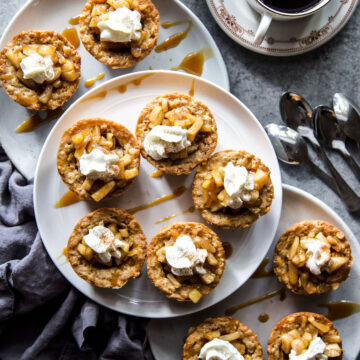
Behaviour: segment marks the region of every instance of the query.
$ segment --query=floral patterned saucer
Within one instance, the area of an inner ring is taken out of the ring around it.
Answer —
[[[333,0],[321,10],[312,16],[301,19],[289,21],[273,21],[262,44],[258,45],[254,45],[254,38],[256,30],[260,21],[260,15],[252,9],[246,0],[237,1],[231,0],[206,0],[212,15],[221,28],[228,36],[241,45],[251,50],[262,54],[274,56],[291,56],[307,52],[324,44],[339,32],[349,20],[356,7],[358,0]]]

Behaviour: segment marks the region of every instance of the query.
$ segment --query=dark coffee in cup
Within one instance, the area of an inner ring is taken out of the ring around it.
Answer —
[[[261,0],[262,3],[270,8],[280,12],[289,13],[299,13],[303,12],[307,10],[315,5],[321,1],[319,0]]]

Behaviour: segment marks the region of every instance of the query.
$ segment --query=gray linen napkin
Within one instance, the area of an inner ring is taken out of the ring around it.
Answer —
[[[11,333],[12,323],[25,325],[29,315],[35,314],[31,320],[44,325],[31,346],[26,349],[22,355],[22,360],[43,358],[48,359],[78,360],[87,359],[153,360],[146,336],[147,320],[120,314],[105,308],[91,301],[76,290],[64,279],[51,260],[43,246],[35,223],[32,194],[33,184],[26,181],[12,165],[0,147],[0,343],[2,350],[7,346],[1,342],[10,331],[12,337],[21,336],[22,330],[18,336],[15,328]],[[14,339],[21,345],[22,339]],[[33,331],[30,323],[28,331]],[[0,351],[0,360],[4,358]]]

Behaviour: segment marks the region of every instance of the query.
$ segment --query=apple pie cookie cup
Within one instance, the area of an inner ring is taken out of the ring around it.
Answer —
[[[146,105],[139,117],[136,128],[136,136],[141,146],[141,153],[143,157],[159,170],[167,174],[178,175],[190,173],[197,165],[209,158],[215,149],[217,144],[217,128],[215,120],[211,112],[207,106],[198,100],[186,94],[178,93],[172,93],[159,96]],[[151,146],[159,147],[159,144],[154,144],[149,140],[154,132],[161,128],[167,131],[176,131],[176,136],[182,136],[180,143],[167,143],[160,139],[163,153],[156,151],[150,155]]]
[[[147,268],[149,277],[155,286],[161,291],[165,293],[167,297],[179,301],[191,301],[196,304],[203,296],[207,295],[217,286],[221,279],[225,266],[225,253],[221,242],[218,237],[211,229],[200,223],[178,223],[165,227],[156,234],[148,245],[147,252]],[[179,240],[185,238],[191,242],[190,246],[194,246],[193,252],[202,253],[203,258],[198,271],[193,271],[182,273],[175,272],[169,262],[168,254],[169,248],[174,248]]]
[[[323,349],[318,355],[324,354],[330,360],[342,360],[342,343],[339,333],[331,321],[322,315],[309,312],[299,312],[287,316],[280,320],[272,330],[267,346],[268,360],[288,359],[291,352],[294,356],[298,356],[308,351],[310,345],[313,341],[317,342],[317,348]]]
[[[133,66],[150,54],[156,43],[158,38],[159,26],[159,12],[150,0],[88,0],[82,11],[79,22],[80,24],[80,37],[83,44],[87,51],[99,61],[114,68],[127,68]],[[142,29],[141,28],[139,39],[122,42],[118,42],[101,40],[100,34],[101,30],[97,27],[99,22],[108,19],[110,13],[124,7],[132,11],[136,11],[140,12]]]
[[[0,78],[2,86],[10,98],[19,104],[31,110],[53,110],[61,106],[73,95],[77,88],[80,80],[81,74],[80,70],[81,60],[79,55],[71,43],[65,37],[58,33],[53,31],[41,31],[29,30],[31,31],[21,32],[14,36],[11,40],[0,53]],[[44,72],[39,76],[39,72],[34,73],[34,67],[39,66],[38,61],[43,67]],[[27,73],[23,73],[26,69]]]
[[[74,271],[83,279],[89,283],[102,288],[120,288],[126,284],[129,279],[139,277],[141,268],[145,260],[146,252],[146,239],[140,225],[132,215],[124,211],[114,208],[101,208],[85,216],[78,222],[69,238],[67,246],[67,257]],[[107,248],[107,253],[103,252],[95,252],[93,242],[88,241],[86,237],[97,231],[100,232],[100,239],[105,240]]]
[[[315,220],[313,221],[305,221],[295,224],[285,231],[277,242],[274,253],[274,271],[281,282],[285,284],[288,289],[297,294],[303,294],[308,295],[325,293],[330,290],[335,290],[339,287],[340,283],[348,278],[352,264],[352,258],[350,245],[344,234],[338,229],[325,221]]]
[[[99,201],[103,199],[118,196],[131,186],[139,172],[140,158],[140,151],[136,139],[129,130],[122,125],[115,122],[99,118],[79,120],[71,127],[63,133],[57,155],[57,167],[60,175],[67,187],[81,198]],[[99,156],[101,160],[112,161],[107,166],[106,170],[97,172],[93,169],[87,169],[87,171],[94,170],[93,172],[86,172],[82,167],[82,162],[88,161],[92,154]]]
[[[206,344],[208,344],[215,339],[221,340],[230,344],[243,356],[244,360],[263,360],[263,355],[262,348],[255,333],[246,326],[235,319],[227,317],[221,317],[217,318],[208,318],[201,324],[189,330],[189,334],[185,341],[182,360],[192,360],[205,359],[205,357],[199,357],[202,350]]]
[[[226,150],[215,154],[198,168],[193,181],[192,190],[192,195],[195,207],[206,221],[213,225],[223,228],[234,228],[241,229],[247,227],[269,211],[274,195],[273,185],[270,176],[270,170],[260,159],[245,151],[235,150]],[[244,171],[248,182],[252,184],[244,193],[242,198],[237,198],[236,206],[232,205],[233,198],[225,190],[226,170],[231,164],[231,171],[240,169]]]

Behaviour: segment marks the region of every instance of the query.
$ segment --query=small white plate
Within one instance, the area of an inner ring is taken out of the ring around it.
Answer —
[[[235,41],[248,49],[262,54],[274,56],[291,56],[307,52],[320,46],[327,42],[340,31],[350,18],[356,7],[358,0],[333,0],[314,15],[301,19],[289,21],[273,21],[262,44],[258,45],[254,44],[254,39],[256,31],[260,21],[260,15],[252,9],[246,0],[239,1],[229,0],[206,0],[211,13],[215,20],[226,34]]]
[[[310,311],[326,315],[326,309],[318,306],[318,304],[341,300],[347,300],[360,303],[360,291],[359,287],[360,273],[360,265],[357,260],[360,256],[360,246],[354,235],[348,227],[334,211],[318,199],[306,192],[289,185],[283,185],[283,199],[282,214],[273,244],[267,255],[271,260],[273,256],[273,249],[277,240],[285,230],[293,224],[305,220],[319,219],[329,222],[343,231],[351,245],[354,261],[349,279],[342,283],[337,291],[330,292],[326,294],[317,296],[305,296],[295,295],[286,290],[286,300],[280,302],[278,296],[270,300],[266,300],[244,308],[236,312],[233,316],[253,330],[257,335],[263,347],[264,354],[266,354],[266,346],[271,330],[280,319],[289,314],[301,311]],[[277,290],[283,287],[273,275],[272,277],[251,279],[234,294],[222,302],[211,308],[191,316],[172,319],[152,320],[149,325],[148,334],[152,350],[157,360],[168,359],[180,359],[182,355],[182,347],[189,328],[199,324],[209,317],[225,316],[225,310],[229,308]],[[360,312],[349,317],[334,321],[334,324],[340,332],[344,351],[343,358],[347,360],[356,360],[360,347]],[[265,323],[259,321],[258,316],[264,312],[270,316],[269,320]],[[267,268],[272,268],[270,263]]]
[[[80,100],[70,107],[55,126],[46,141],[41,153],[35,175],[34,190],[34,206],[37,223],[44,244],[53,261],[66,278],[78,289],[96,302],[123,313],[154,318],[178,316],[195,312],[210,306],[222,300],[233,292],[246,281],[260,263],[269,248],[280,218],[282,192],[279,166],[273,148],[262,127],[251,112],[235,97],[221,88],[203,79],[185,74],[169,71],[152,71],[139,87],[130,84],[127,91],[123,94],[111,89],[139,77],[145,73],[130,74],[108,81],[86,95],[91,96],[107,89],[107,96],[102,99],[98,98],[84,102]],[[148,241],[164,226],[181,221],[203,221],[198,212],[182,214],[182,211],[192,206],[191,188],[193,174],[186,176],[165,176],[161,178],[154,178],[150,176],[156,169],[143,159],[141,161],[141,171],[133,186],[120,197],[97,204],[83,201],[68,207],[56,209],[52,206],[67,190],[57,173],[56,164],[56,154],[62,133],[76,121],[84,118],[101,117],[122,123],[133,133],[141,109],[156,96],[176,91],[187,93],[195,80],[195,97],[207,104],[215,117],[218,128],[218,145],[216,151],[228,149],[244,149],[260,157],[270,169],[275,191],[275,197],[270,212],[261,218],[251,227],[243,231],[215,230],[223,241],[232,242],[234,255],[227,263],[222,280],[217,288],[197,304],[181,303],[168,299],[155,288],[147,276],[145,265],[142,270],[143,275],[138,279],[131,280],[121,290],[99,289],[89,284],[77,276],[68,263],[61,265],[65,259],[59,257],[75,224],[85,215],[96,208],[110,206],[126,209],[147,203],[184,185],[189,189],[180,197],[144,211],[135,214],[143,229]],[[174,214],[180,214],[169,221],[158,224],[154,222]]]
[[[168,69],[179,64],[186,55],[207,47],[212,49],[214,56],[205,62],[202,77],[213,82],[229,91],[229,80],[225,64],[217,46],[206,28],[194,14],[178,0],[153,0],[160,13],[160,22],[187,20],[193,20],[193,27],[189,34],[177,47],[161,53],[152,52],[148,57],[132,68],[113,70],[99,62],[88,53],[82,45],[77,49],[82,59],[82,78],[77,93],[63,106],[66,108],[87,91],[83,84],[85,80],[93,78],[100,73],[105,73],[103,80],[97,81],[96,85],[120,75],[139,71],[148,70],[150,66],[154,69]],[[37,160],[44,142],[54,124],[54,120],[29,133],[14,133],[15,129],[30,116],[30,112],[10,99],[2,88],[0,94],[0,106],[2,114],[0,118],[0,141],[7,154],[20,172],[28,179],[33,178]],[[0,50],[8,43],[14,35],[21,31],[32,29],[54,30],[61,33],[65,28],[70,26],[67,20],[81,13],[85,0],[30,0],[16,15],[6,29],[0,41]],[[160,27],[158,45],[172,34],[182,31],[186,28],[186,23],[167,29]]]

